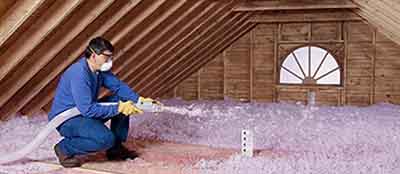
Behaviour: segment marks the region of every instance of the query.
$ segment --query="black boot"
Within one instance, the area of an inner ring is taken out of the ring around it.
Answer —
[[[120,160],[133,159],[139,156],[138,155],[135,151],[132,151],[123,146],[121,143],[118,143],[111,148],[106,151],[106,155],[108,160]]]
[[[72,156],[68,156],[64,154],[61,150],[58,143],[54,147],[54,149],[55,153],[58,158],[59,162],[63,167],[68,168],[77,167],[79,167],[83,164],[78,160],[80,159],[75,158]]]

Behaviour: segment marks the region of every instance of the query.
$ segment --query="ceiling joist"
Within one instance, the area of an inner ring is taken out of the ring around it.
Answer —
[[[174,47],[174,44],[179,44],[176,40],[180,38],[185,38],[180,34],[190,34],[190,30],[192,30],[196,26],[194,22],[200,22],[198,21],[200,18],[204,18],[208,15],[211,16],[216,15],[212,13],[216,11],[215,7],[217,7],[218,2],[214,2],[214,5],[209,5],[208,8],[201,7],[197,9],[192,11],[191,15],[187,16],[187,19],[181,19],[188,25],[184,25],[177,23],[176,28],[172,28],[171,33],[176,33],[172,35],[165,35],[165,39],[159,38],[159,42],[157,49],[150,49],[146,51],[147,55],[143,54],[137,54],[133,55],[133,59],[140,59],[142,56],[147,58],[136,64],[135,68],[130,69],[127,73],[121,75],[121,78],[129,84],[133,82],[137,83],[138,78],[143,77],[141,78],[146,78],[148,73],[154,68],[154,65],[159,65],[155,62],[159,62],[161,57],[164,51],[162,49],[166,50],[166,47]],[[197,15],[196,17],[192,17],[193,15]],[[142,67],[144,68],[137,68]],[[163,59],[160,60],[163,61]]]
[[[169,83],[180,74],[187,68],[192,64],[196,63],[197,55],[203,55],[207,53],[210,49],[217,45],[216,43],[222,40],[230,35],[237,29],[239,25],[245,22],[250,15],[249,13],[244,13],[235,17],[231,17],[228,21],[211,31],[211,33],[206,35],[202,37],[200,42],[195,42],[194,47],[191,48],[190,51],[187,51],[182,55],[173,56],[179,58],[179,60],[173,62],[173,64],[167,67],[167,71],[170,72],[167,76],[160,76],[160,74],[156,74],[156,76],[149,81],[144,84],[144,86],[138,87],[140,91],[145,90],[154,90],[167,83]],[[203,45],[200,48],[199,45]]]
[[[395,0],[381,0],[377,1],[363,0],[354,0],[355,3],[361,7],[354,11],[367,20],[371,24],[375,27],[380,29],[388,38],[392,39],[396,43],[400,44],[400,14],[399,10],[400,6],[400,2]]]
[[[355,9],[359,7],[349,0],[335,0],[321,1],[299,0],[295,1],[289,0],[272,0],[270,1],[246,1],[239,4],[232,11],[239,12],[244,12],[267,11],[277,11],[300,10],[316,10],[337,9]]]

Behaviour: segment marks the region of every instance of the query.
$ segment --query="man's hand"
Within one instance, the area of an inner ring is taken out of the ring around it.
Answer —
[[[156,100],[149,98],[139,97],[138,103],[151,103],[159,105],[162,105],[162,103]]]
[[[133,103],[133,101],[129,101],[131,100],[125,102],[119,101],[118,110],[121,113],[128,116],[134,114],[142,114],[143,112],[142,110],[136,107]]]

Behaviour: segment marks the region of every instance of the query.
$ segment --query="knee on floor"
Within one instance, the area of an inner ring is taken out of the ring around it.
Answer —
[[[96,142],[98,142],[100,147],[99,146],[99,150],[105,150],[110,148],[114,146],[115,140],[116,139],[113,133],[112,132],[109,132],[105,133],[101,135],[96,138]]]

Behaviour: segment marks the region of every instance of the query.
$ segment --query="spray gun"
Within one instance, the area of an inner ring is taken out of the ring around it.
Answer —
[[[163,111],[164,105],[156,102],[154,101],[141,101],[135,104],[139,109],[140,109],[145,112],[151,112],[158,113]]]

